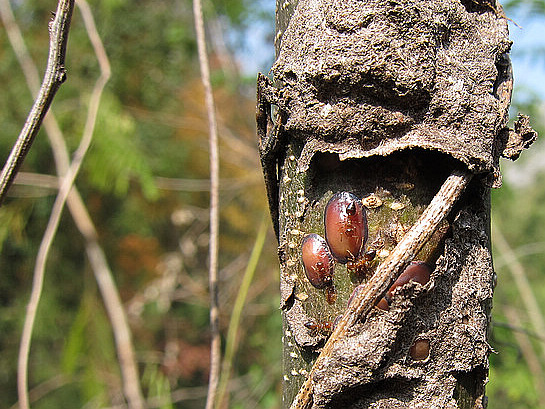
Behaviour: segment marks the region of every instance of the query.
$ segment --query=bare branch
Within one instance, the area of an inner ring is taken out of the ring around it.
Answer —
[[[203,17],[201,0],[194,0],[193,9],[197,39],[201,76],[204,88],[209,125],[210,163],[210,229],[209,262],[210,311],[211,341],[211,362],[206,409],[212,409],[215,402],[220,373],[221,355],[221,343],[219,329],[218,284],[217,264],[218,248],[219,214],[219,162],[217,125],[214,102],[210,80],[209,65],[206,49]]]
[[[97,54],[102,72],[92,93],[90,106],[83,136],[76,151],[72,162],[60,185],[59,191],[52,209],[51,215],[38,252],[35,266],[33,283],[30,300],[27,309],[20,345],[18,369],[18,390],[20,406],[23,409],[29,408],[28,387],[28,362],[32,333],[38,306],[41,296],[47,258],[58,227],[64,206],[82,162],[91,142],[99,104],[103,89],[110,75],[110,68],[105,55]]]
[[[47,67],[39,94],[28,116],[24,126],[8,158],[0,175],[0,206],[8,190],[32,143],[40,128],[43,119],[46,114],[57,91],[66,78],[65,64],[65,58],[68,35],[74,4],[74,0],[60,0],[57,9],[54,20],[50,24],[49,28],[50,36],[50,46]]]
[[[130,409],[142,409],[146,407],[140,386],[138,371],[134,354],[131,333],[120,297],[104,254],[96,239],[97,235],[93,225],[89,223],[90,234],[86,235],[87,240],[86,247],[87,254],[90,261],[110,319],[116,343],[117,353],[122,374],[124,391]],[[88,138],[88,144],[93,133],[101,97],[104,87],[109,79],[111,73],[110,64],[100,37],[97,31],[92,13],[86,0],[77,0],[77,4],[81,12],[88,35],[91,42],[101,69],[101,74],[96,83],[92,93],[88,116],[84,133]],[[81,156],[81,160],[85,153],[78,148],[74,157],[74,162]],[[82,215],[86,210],[78,195],[80,212]]]
[[[171,178],[157,176],[154,179],[154,183],[159,189],[175,191],[202,192],[208,192],[210,189],[210,179]],[[57,190],[59,186],[59,182],[57,177],[52,175],[19,171],[14,181],[14,185],[28,186],[34,188],[52,190]],[[220,180],[221,191],[232,191],[249,187],[247,186],[259,185],[262,183],[260,174],[250,174],[249,175],[237,178],[225,178]]]
[[[64,374],[60,374],[46,380],[39,384],[29,391],[29,397],[31,403],[37,401],[51,392],[56,390],[68,384],[73,381],[66,375]],[[16,403],[9,407],[9,409],[20,409],[18,401]]]

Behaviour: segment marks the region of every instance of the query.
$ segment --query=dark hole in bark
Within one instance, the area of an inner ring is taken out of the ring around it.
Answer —
[[[340,161],[338,155],[333,153],[316,153],[310,165],[308,183],[310,200],[317,200],[327,191],[337,192],[340,187],[361,197],[373,192],[379,187],[394,192],[404,188],[402,184],[412,184],[411,188],[406,190],[403,194],[410,195],[414,204],[426,206],[454,167],[460,164],[448,156],[440,153],[418,149],[414,149],[394,153],[385,157],[380,156],[358,159],[351,159]]]
[[[285,73],[285,78],[287,82],[296,83],[297,81],[297,76],[293,71],[289,71]]]
[[[319,354],[316,350],[315,346],[312,348],[301,348],[301,358],[307,363],[314,362],[318,356]],[[318,345],[321,345],[325,342],[322,342]]]
[[[495,2],[490,0],[461,0],[462,5],[465,7],[466,11],[470,13],[475,12],[480,13],[487,12],[495,12]]]
[[[458,403],[460,407],[473,407],[475,404],[474,398],[479,397],[483,394],[484,390],[481,390],[480,385],[483,385],[483,380],[486,376],[488,371],[478,366],[476,369],[470,372],[454,372],[453,375],[457,381],[457,385],[454,391],[454,398]]]
[[[509,79],[510,62],[508,53],[504,53],[499,55],[497,60],[495,64],[497,71],[498,69],[498,74],[494,83],[492,93],[498,100],[500,97],[498,94],[498,89],[502,83]]]

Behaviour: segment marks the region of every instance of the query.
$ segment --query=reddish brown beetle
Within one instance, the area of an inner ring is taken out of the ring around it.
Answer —
[[[390,288],[384,298],[381,299],[377,305],[377,307],[383,310],[388,310],[395,289],[406,284],[411,281],[414,281],[424,285],[429,281],[432,270],[432,267],[427,263],[420,261],[414,261],[409,264]]]
[[[333,195],[327,204],[325,210],[324,219],[326,240],[334,257],[341,263],[345,263],[349,260],[354,260],[358,258],[364,247],[368,234],[368,230],[366,212],[360,200],[354,194],[347,192],[340,192]]]
[[[416,339],[410,348],[409,352],[412,359],[418,361],[426,360],[428,358],[430,351],[430,344],[429,340],[425,339]]]
[[[306,275],[311,284],[318,289],[322,289],[332,285],[332,278],[334,270],[334,261],[329,248],[324,238],[317,234],[313,233],[308,235],[303,239],[302,248],[302,259]]]

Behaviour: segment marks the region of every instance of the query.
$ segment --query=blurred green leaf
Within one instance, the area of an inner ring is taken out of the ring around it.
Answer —
[[[122,196],[126,194],[132,179],[136,179],[140,184],[145,197],[149,199],[154,199],[158,198],[158,192],[153,180],[151,169],[147,162],[147,153],[140,148],[135,129],[135,124],[131,117],[122,111],[118,101],[110,95],[106,93],[103,97],[100,107],[93,143],[86,160],[85,173],[89,180],[90,184],[105,193],[111,192],[117,195]]]

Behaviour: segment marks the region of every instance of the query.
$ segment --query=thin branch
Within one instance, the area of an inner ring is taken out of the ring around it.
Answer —
[[[545,242],[541,241],[542,242],[527,243],[529,244],[522,245],[516,248],[512,249],[512,256],[508,261],[504,256],[499,254],[494,257],[494,266],[496,270],[500,269],[511,262],[513,257],[519,260],[525,257],[530,256],[536,254],[543,254],[545,249]]]
[[[23,128],[8,158],[0,176],[0,204],[1,204],[23,161],[37,133],[56,92],[65,79],[65,72],[64,63],[70,23],[74,5],[74,0],[64,1],[60,0],[54,20],[49,24],[50,44],[48,61],[43,82],[34,104]],[[27,369],[31,335],[38,303],[43,282],[43,275],[35,274],[33,282],[33,290],[27,309],[20,350],[18,368],[18,391],[20,408],[25,409],[29,407],[28,384]],[[8,2],[4,1],[1,5],[2,18],[12,41],[19,45],[23,42],[19,30],[12,30],[14,19]],[[36,80],[30,85],[35,87]]]
[[[17,176],[13,184],[29,186],[44,189],[57,190],[59,186],[59,181],[57,176],[47,174],[43,174],[28,172],[18,172]]]
[[[419,218],[386,259],[379,266],[368,282],[360,286],[354,292],[354,297],[315,362],[309,375],[292,403],[291,408],[296,409],[308,408],[312,400],[312,381],[316,370],[326,364],[333,351],[335,343],[345,336],[349,328],[359,320],[364,319],[399,275],[404,267],[416,256],[418,252],[434,233],[440,223],[449,213],[473,176],[468,171],[453,171],[443,184],[439,191]]]
[[[501,322],[496,320],[492,320],[491,325],[494,327],[505,328],[513,332],[522,332],[525,336],[530,337],[540,342],[545,344],[545,338],[541,338],[535,331],[527,329],[521,326],[516,326],[511,324],[507,322]]]
[[[206,409],[210,409],[214,407],[219,379],[221,362],[221,344],[219,328],[218,283],[217,265],[219,220],[219,161],[217,125],[213,95],[210,81],[209,64],[206,49],[202,6],[200,0],[194,0],[193,7],[198,49],[201,77],[204,87],[209,126],[210,164],[210,229],[209,262],[210,311],[211,341],[211,359]]]
[[[0,0],[0,13],[13,50],[20,65],[33,98],[37,99],[40,89],[40,82],[37,69],[32,59],[24,42],[22,34],[14,17],[9,0]],[[70,160],[69,159],[68,150],[59,126],[52,111],[44,118],[43,123],[48,139],[51,144],[58,175],[64,175],[68,169]]]
[[[122,376],[124,393],[131,408],[146,408],[141,390],[132,337],[126,314],[104,252],[98,241],[98,235],[85,206],[77,191],[73,188],[68,199],[72,216],[79,230],[85,239],[86,253],[93,271],[98,286],[111,324],[118,358]]]
[[[158,176],[154,178],[154,184],[160,189],[174,191],[199,192],[209,192],[210,188],[210,179],[169,178]],[[26,186],[43,190],[57,190],[59,185],[58,177],[53,175],[19,171],[13,183],[15,185]],[[226,178],[220,180],[221,191],[231,191],[246,188],[253,185],[261,185],[262,181],[261,175],[251,173],[247,176],[236,178]],[[54,192],[49,193],[54,195]]]
[[[59,374],[49,379],[44,381],[36,386],[30,390],[29,395],[30,402],[35,402],[50,393],[72,382],[72,380],[68,376],[63,374]],[[19,403],[17,402],[8,408],[11,409],[20,409]]]
[[[87,210],[75,186],[73,186],[67,199],[67,203],[75,223],[85,240],[86,251],[107,311],[110,318],[126,394],[128,401],[142,402],[137,368],[130,330],[124,310],[110,269],[103,251],[98,242],[96,230]],[[36,67],[26,48],[20,31],[14,19],[9,0],[0,0],[2,16],[10,41],[21,66],[30,89],[33,95],[38,94],[39,80]],[[51,111],[45,118],[43,124],[51,145],[58,174],[63,175],[67,173],[69,165],[69,153],[63,135],[53,113]],[[104,49],[99,38],[88,7],[81,8],[82,2],[78,2],[80,9],[87,26],[87,30],[96,33],[89,35],[98,58],[105,59]],[[99,63],[103,68],[110,65],[106,62]],[[57,189],[59,183],[57,179]]]
[[[54,20],[50,24],[49,28],[50,36],[50,44],[48,61],[46,70],[39,94],[16,141],[0,175],[0,206],[3,201],[9,188],[26,156],[56,93],[66,78],[65,64],[65,56],[72,13],[74,6],[74,0],[60,0],[57,9]]]
[[[201,192],[210,191],[211,181],[208,179],[187,179],[177,178],[155,177],[154,182],[159,189],[168,190],[180,191]],[[262,184],[262,179],[261,175],[251,173],[245,177],[237,178],[220,179],[221,191],[231,191],[244,188],[250,185]]]
[[[220,116],[218,126],[219,131],[218,135],[220,140],[233,154],[233,158],[230,162],[239,166],[242,160],[250,164],[257,165],[257,148],[255,144],[250,143],[240,134],[235,134]],[[128,108],[132,114],[142,120],[167,126],[179,129],[185,129],[189,131],[200,132],[205,132],[207,127],[203,126],[200,115],[191,118],[181,117],[178,115],[169,114],[161,112],[151,111],[131,106],[126,108]],[[192,103],[195,101],[188,101]]]

